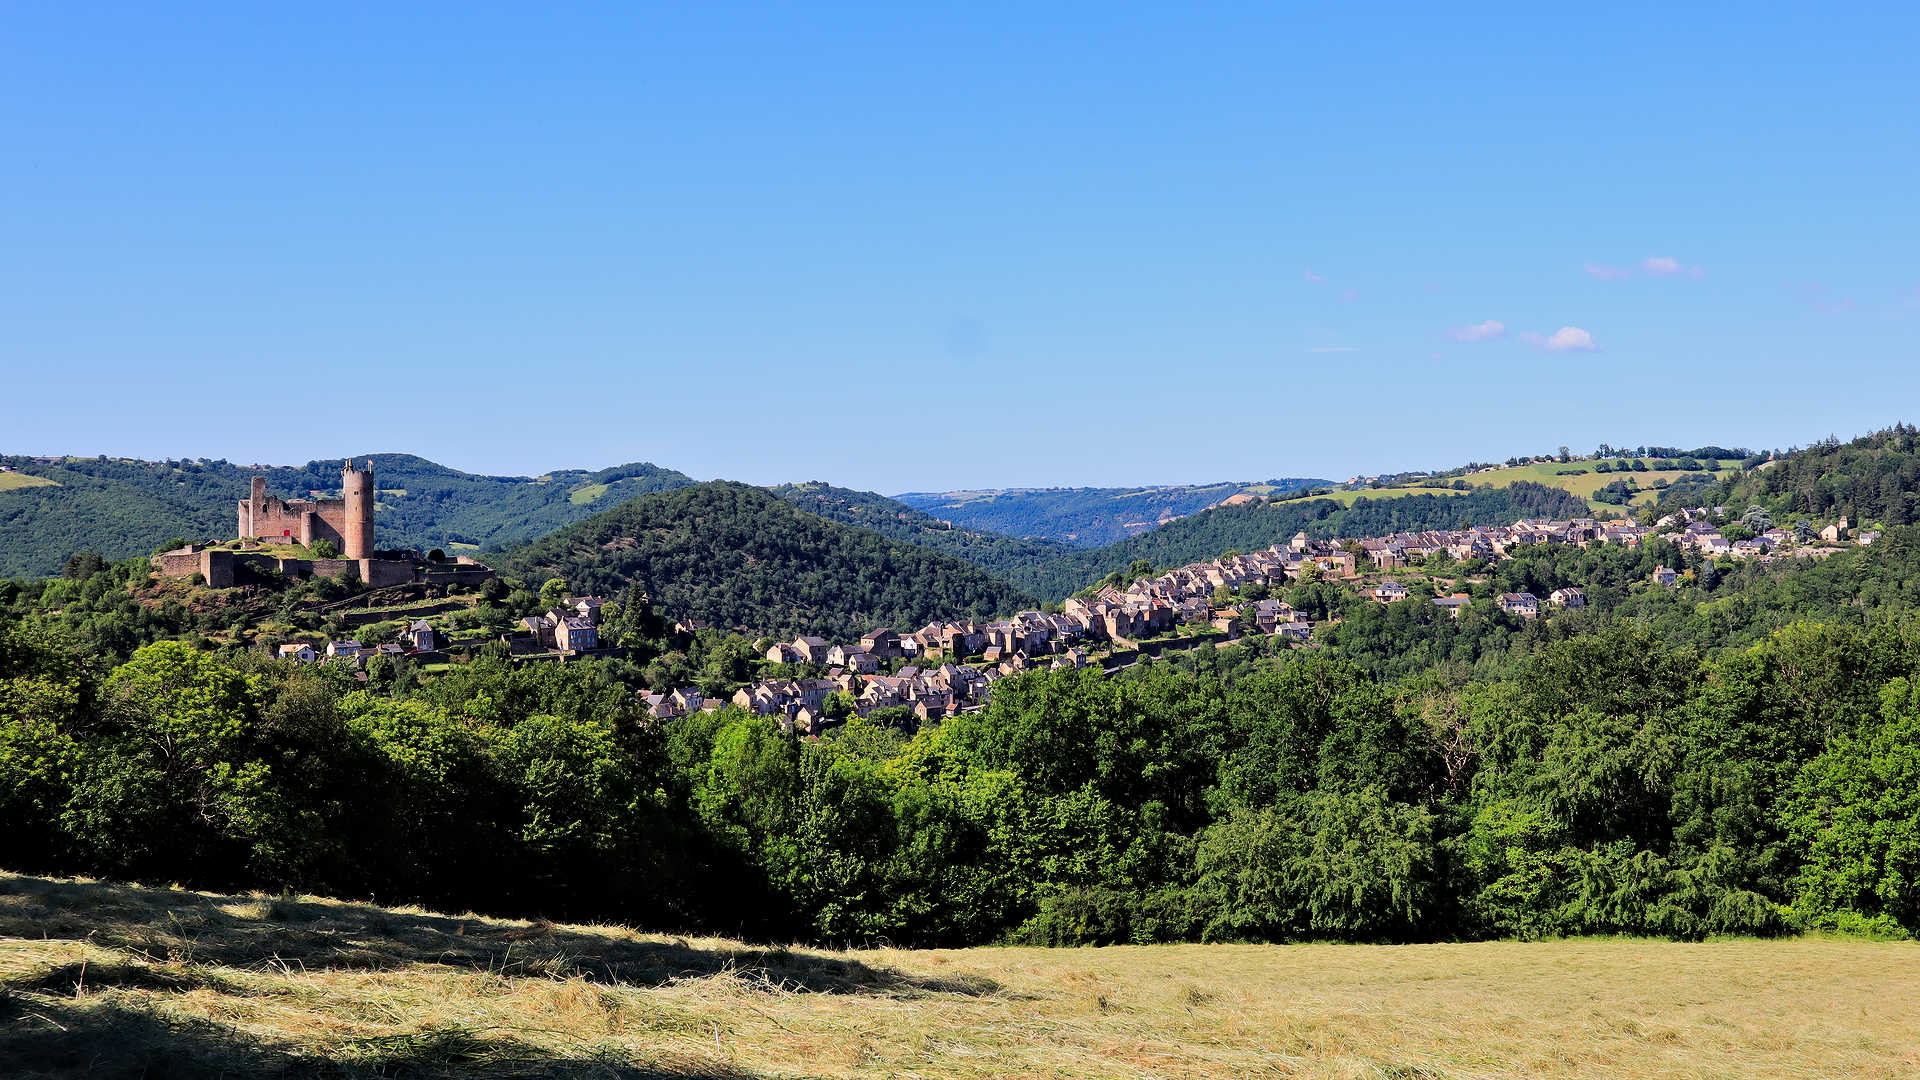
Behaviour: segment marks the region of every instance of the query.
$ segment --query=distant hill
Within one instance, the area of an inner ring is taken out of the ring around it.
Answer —
[[[663,615],[786,635],[809,632],[845,641],[879,625],[912,630],[938,619],[991,616],[1032,605],[1032,598],[969,562],[804,511],[765,490],[740,483],[716,481],[640,497],[576,523],[504,558],[501,568],[535,583],[558,575],[578,592],[617,596],[631,584],[645,589]]]
[[[955,525],[878,494],[837,487],[817,482],[777,485],[766,490],[800,509],[846,524],[868,529],[894,540],[914,544],[958,557],[1001,576],[1021,572],[1072,553],[1076,548],[1060,541],[1019,539],[984,530]]]
[[[463,545],[494,550],[518,546],[633,497],[690,485],[695,481],[681,472],[646,463],[632,463],[593,471],[563,470],[532,478],[478,475],[461,472],[412,455],[373,455],[378,492],[376,518],[383,544],[425,548]],[[331,492],[339,485],[339,461],[314,462],[301,469],[270,472],[269,486],[279,481],[299,491],[302,484]]]
[[[1511,523],[1522,517],[1569,518],[1588,514],[1585,501],[1560,489],[1518,480],[1503,488],[1481,488],[1466,493],[1401,495],[1381,499],[1359,498],[1346,505],[1328,498],[1273,502],[1266,499],[1204,511],[1099,549],[1076,552],[1009,577],[1015,584],[1049,600],[1067,596],[1109,573],[1126,570],[1137,559],[1161,568],[1214,558],[1230,550],[1248,551],[1284,541],[1302,530],[1315,537],[1361,538],[1403,531]]]
[[[1057,488],[905,493],[896,497],[899,502],[960,526],[1017,537],[1059,540],[1080,548],[1094,548],[1116,542],[1246,492],[1255,495],[1283,494],[1331,483],[1324,480],[1285,477],[1260,484],[1225,483],[1193,486],[1154,486],[1131,488]]]
[[[90,547],[113,559],[144,553],[173,538],[202,539],[232,536],[236,502],[247,497],[253,469],[223,461],[150,462],[107,458],[62,458],[50,464],[17,456],[0,458],[13,472],[0,474],[0,576],[39,576],[56,573],[69,555]],[[378,543],[391,547],[494,549],[520,544],[630,497],[693,483],[681,473],[642,462],[595,471],[567,471],[536,478],[484,476],[461,472],[412,455],[376,454]],[[338,494],[339,460],[266,470],[269,491],[287,497],[306,497],[310,491]]]
[[[245,497],[246,480],[234,484],[232,477],[197,468],[177,471],[147,464],[93,460],[56,465],[35,464],[31,459],[0,458],[19,471],[0,475],[9,482],[0,486],[0,577],[45,576],[58,573],[69,556],[90,547],[113,559],[147,552],[172,537],[225,536],[235,527],[233,502],[220,502],[226,492],[237,490],[234,500]]]

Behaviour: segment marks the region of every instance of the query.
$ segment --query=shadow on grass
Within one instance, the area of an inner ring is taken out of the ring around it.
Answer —
[[[54,966],[0,986],[0,994],[9,991],[39,994],[77,995],[88,989],[122,989],[180,993],[203,989],[231,995],[244,995],[250,992],[232,980],[201,966],[170,965],[162,968],[140,963],[95,963],[77,962]]]
[[[509,1039],[487,1038],[474,1031],[453,1029],[359,1041],[335,1056],[323,1056],[288,1045],[255,1039],[235,1029],[205,1021],[165,1017],[157,1012],[95,1001],[83,1007],[43,997],[0,991],[0,1070],[6,1077],[171,1080],[223,1077],[238,1080],[293,1078],[412,1078],[473,1077],[490,1079],[604,1077],[620,1080],[752,1080],[752,1075],[709,1062],[664,1060],[641,1067],[613,1058],[557,1056]]]
[[[911,997],[927,994],[990,995],[1001,989],[994,981],[977,977],[935,978],[916,976],[844,957],[776,948],[698,946],[682,941],[647,940],[618,930],[596,933],[546,924],[495,923],[476,918],[399,912],[364,904],[217,896],[100,882],[76,882],[0,874],[0,936],[88,941],[150,962],[185,965],[212,980],[219,977],[206,969],[221,966],[258,970],[387,970],[434,965],[489,971],[505,977],[583,978],[607,984],[648,987],[721,974],[783,991]],[[41,973],[15,989],[71,993],[81,976],[78,969]],[[122,965],[117,974],[144,979],[159,977],[133,965]],[[88,973],[88,985],[106,985],[114,973]]]

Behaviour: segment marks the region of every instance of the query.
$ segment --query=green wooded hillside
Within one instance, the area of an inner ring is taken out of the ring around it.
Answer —
[[[910,543],[958,557],[1000,576],[1025,572],[1075,551],[1072,545],[1053,540],[1021,539],[946,522],[898,501],[870,492],[857,491],[818,482],[777,485],[766,490],[803,510],[843,523],[875,531],[893,540]]]
[[[233,500],[246,497],[246,481],[231,474],[231,466],[205,467],[189,464],[181,468],[105,460],[39,466],[29,459],[2,458],[20,471],[6,475],[36,477],[52,483],[0,489],[0,577],[44,576],[58,573],[69,556],[89,548],[116,559],[149,552],[172,537],[229,536],[235,526]]]
[[[666,616],[783,635],[809,632],[848,641],[879,625],[914,629],[936,619],[986,617],[1032,605],[1032,598],[967,561],[802,511],[765,490],[738,483],[716,481],[638,498],[559,531],[503,559],[503,570],[535,582],[561,576],[578,592],[620,596],[631,585],[645,590]]]
[[[1896,527],[1920,520],[1920,429],[1904,423],[1845,442],[1833,437],[1782,455],[1773,461],[1712,484],[1705,478],[1684,484],[1676,482],[1661,501],[1662,511],[1682,506],[1725,505],[1739,513],[1756,504],[1766,509],[1778,524],[1798,518],[1827,522],[1848,513],[1857,525],[1868,521]]]

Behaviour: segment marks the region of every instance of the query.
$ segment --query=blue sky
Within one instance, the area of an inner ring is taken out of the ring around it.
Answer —
[[[1402,7],[1035,5],[612,5],[536,14],[524,5],[325,5],[305,15],[246,6],[20,4],[0,15],[0,359],[11,398],[0,449],[290,461],[376,451],[410,451],[472,471],[522,473],[640,460],[757,483],[816,478],[869,489],[1209,481],[1443,466],[1601,442],[1792,444],[1918,418],[1920,87],[1910,63],[1920,15],[1911,4],[1783,13],[1758,6]]]

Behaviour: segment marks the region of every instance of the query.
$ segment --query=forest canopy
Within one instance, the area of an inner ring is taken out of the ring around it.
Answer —
[[[985,618],[1033,605],[1034,599],[965,560],[806,513],[757,487],[717,481],[639,498],[562,530],[510,555],[501,565],[507,572],[532,580],[563,578],[580,594],[618,595],[633,586],[647,593],[658,608],[675,616],[782,637],[806,632],[851,641],[878,625],[912,630],[938,619]]]
[[[157,642],[112,669],[86,663],[57,635],[16,623],[0,631],[0,866],[30,871],[145,878],[218,888],[292,889],[438,906],[788,939],[926,944],[1344,940],[1395,941],[1623,933],[1689,938],[1821,928],[1900,935],[1920,929],[1920,868],[1910,841],[1920,823],[1920,700],[1912,680],[1920,623],[1793,624],[1748,648],[1707,655],[1623,626],[1551,644],[1497,674],[1458,683],[1431,672],[1385,681],[1331,655],[1226,650],[1204,672],[1152,661],[1123,676],[1065,670],[1002,681],[989,707],[910,735],[861,719],[816,742],[734,708],[654,725],[595,662],[522,668],[482,660],[400,694],[358,686],[336,665],[299,666]]]

